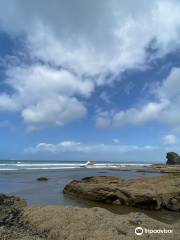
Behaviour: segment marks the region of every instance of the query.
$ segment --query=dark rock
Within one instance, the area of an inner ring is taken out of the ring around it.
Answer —
[[[4,194],[0,194],[0,206],[4,206],[5,207],[9,206],[18,207],[22,207],[26,206],[26,201],[18,197],[14,196],[8,196]]]
[[[23,218],[24,210],[26,208],[26,204],[25,200],[18,198],[20,197],[11,196],[3,195],[5,194],[0,194],[0,239],[3,240],[44,240],[48,238],[41,238],[37,232],[32,229],[32,225],[31,227],[26,219],[27,218]]]
[[[166,164],[180,164],[180,157],[177,153],[173,152],[168,152],[166,156],[167,160]]]
[[[41,177],[37,178],[37,181],[48,181],[48,178],[46,177]]]
[[[17,220],[17,219],[21,212],[21,209],[26,206],[26,204],[25,200],[21,199],[18,197],[13,196],[9,196],[2,194],[0,194],[0,226],[7,225],[12,225],[15,219]]]

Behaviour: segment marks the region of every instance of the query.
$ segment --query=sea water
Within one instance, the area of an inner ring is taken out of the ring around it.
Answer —
[[[25,160],[21,161],[17,160],[0,160],[0,171],[9,171],[28,170],[52,170],[65,169],[69,169],[80,168],[86,165],[87,161],[55,161],[51,160],[47,161],[33,160]],[[108,168],[113,167],[111,168],[116,168],[119,166],[123,167],[124,166],[129,165],[133,165],[142,166],[149,165],[152,163],[147,163],[127,162],[129,163],[121,162],[98,162],[87,166],[89,168]]]
[[[102,162],[83,168],[81,166],[86,164],[86,161],[78,162],[41,161],[6,161],[0,161],[0,193],[11,195],[19,196],[25,199],[29,205],[71,205],[85,207],[102,207],[118,214],[124,214],[138,210],[124,206],[120,207],[83,200],[74,199],[64,195],[63,190],[66,184],[75,179],[77,180],[89,176],[113,176],[126,179],[157,176],[162,175],[158,173],[150,173],[131,171],[122,171],[118,169],[119,163],[121,166],[130,165],[144,165],[148,163],[128,163]],[[147,214],[152,217],[161,221],[169,223],[173,222],[177,219],[179,219],[179,215],[173,212],[163,211],[143,211]],[[48,177],[48,182],[38,182],[36,179],[40,177]],[[138,209],[139,212],[143,210]]]

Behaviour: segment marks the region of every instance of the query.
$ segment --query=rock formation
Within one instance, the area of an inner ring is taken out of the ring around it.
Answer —
[[[32,227],[40,233],[44,234],[45,233],[48,240],[128,240],[137,239],[147,240],[145,239],[154,240],[173,240],[179,238],[179,231],[180,221],[176,222],[175,224],[169,225],[156,220],[149,217],[142,213],[132,213],[125,215],[120,215],[112,213],[107,210],[100,208],[83,208],[68,206],[69,207],[57,206],[47,206],[43,207],[32,207],[25,210],[24,214],[24,218],[30,222]],[[173,233],[165,234],[150,234],[144,232],[141,236],[136,236],[135,231],[135,227],[140,227],[150,229],[169,229],[173,229]]]
[[[35,180],[43,182],[48,181],[48,178],[46,177],[40,177]]]
[[[151,218],[142,213],[132,213],[125,215],[118,215],[101,208],[83,208],[68,206],[39,206],[27,207],[25,202],[19,198],[15,197],[9,197],[4,195],[0,195],[0,239],[5,240],[96,240],[122,240],[141,239],[163,240],[165,239],[170,240],[179,239],[179,234],[180,220],[171,225],[166,224]],[[144,229],[160,230],[169,229],[174,233],[162,234],[143,233],[140,237],[135,234],[135,227],[141,227]]]
[[[180,157],[177,153],[173,152],[168,152],[166,156],[167,160],[166,164],[180,164]]]
[[[174,211],[180,211],[180,175],[169,174],[165,176],[151,178],[135,179],[126,180],[108,176],[90,177],[85,178],[79,181],[73,181],[68,184],[64,189],[64,193],[75,197],[82,198],[94,201],[105,203],[124,205],[140,208],[156,210],[164,208]]]
[[[24,209],[26,206],[26,202],[18,197],[12,196],[7,196],[3,194],[0,194],[0,239],[5,240],[41,240],[42,238],[38,236],[39,235],[32,231],[27,222],[23,217]]]

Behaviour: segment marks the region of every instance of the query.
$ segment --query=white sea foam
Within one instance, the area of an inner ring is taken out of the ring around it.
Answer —
[[[64,163],[60,164],[53,164],[49,163],[51,164],[15,164],[15,165],[20,167],[23,166],[21,167],[25,166],[27,167],[38,166],[65,166],[63,165],[72,166],[79,166],[82,164],[62,164]]]
[[[148,166],[152,164],[134,163],[94,163],[90,164],[84,163],[52,163],[48,162],[48,163],[39,162],[35,163],[16,162],[12,163],[8,162],[9,163],[4,163],[4,160],[2,164],[0,161],[0,171],[20,170],[52,170],[65,169],[84,168],[122,168],[130,166]]]
[[[6,168],[7,169],[3,168],[0,168],[0,171],[12,171],[19,170],[14,168],[15,169],[12,168],[8,168],[10,169]]]

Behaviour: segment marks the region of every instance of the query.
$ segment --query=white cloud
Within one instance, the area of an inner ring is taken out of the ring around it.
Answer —
[[[115,114],[112,121],[114,122],[112,124],[118,127],[118,126],[122,126],[126,124],[131,124],[135,125],[142,124],[146,122],[154,120],[158,120],[159,116],[159,115],[164,108],[169,104],[167,103],[169,102],[161,100],[163,101],[157,103],[155,102],[151,102],[147,104],[140,108],[131,108],[127,110],[123,111],[120,111]]]
[[[65,142],[61,142],[57,144],[40,143],[36,146],[34,148],[32,147],[25,149],[25,152],[30,152],[32,153],[39,152],[43,151],[42,152],[46,151],[49,152],[54,153],[62,151],[64,152],[69,151],[74,151],[74,149],[76,149],[81,144],[80,142],[68,141],[63,141]]]
[[[47,1],[39,0],[23,1],[15,0],[11,3],[2,0],[0,10],[0,28],[12,35],[25,36],[25,50],[23,54],[31,59],[28,65],[16,61],[17,66],[9,66],[6,73],[8,77],[6,82],[15,92],[9,96],[5,93],[0,93],[0,110],[18,111],[29,126],[35,128],[52,124],[62,124],[85,116],[87,111],[84,102],[92,93],[97,86],[111,82],[119,74],[129,69],[145,68],[151,61],[179,48],[180,44],[180,2],[176,0],[169,1],[165,0],[149,1],[138,0],[134,3],[130,1],[119,1],[115,0],[109,1],[87,1],[79,0],[75,2],[62,0]],[[165,106],[170,97],[166,96],[165,101],[160,98],[157,102],[151,102],[143,107],[136,107],[117,112],[112,120],[105,116],[98,115],[96,125],[102,128],[108,127],[112,122],[118,125],[126,123],[137,124],[157,119],[162,111],[172,121],[169,114],[165,112]],[[147,48],[151,42],[156,51],[154,55],[150,57]],[[176,73],[172,76],[176,79]],[[176,102],[174,106],[176,111]],[[179,121],[179,115],[176,120]]]
[[[98,112],[97,119],[101,118],[101,122],[105,121],[108,122],[107,128],[109,126],[123,127],[123,126],[128,124],[133,125],[137,125],[146,123],[152,121],[157,121],[169,125],[172,129],[177,130],[180,128],[180,113],[179,109],[180,103],[180,68],[173,68],[167,78],[163,80],[155,90],[153,90],[154,96],[156,100],[148,102],[145,104],[140,104],[137,106],[124,110],[116,111],[111,111],[109,114],[106,110],[106,115],[102,114],[105,112]],[[100,127],[102,125],[96,125]]]
[[[180,68],[173,68],[170,73],[169,75],[162,84],[158,90],[159,97],[160,96],[164,96],[164,98],[168,99],[169,103],[169,106],[162,111],[158,119],[167,124],[168,124],[172,127],[170,128],[179,128],[180,126],[180,113],[179,109],[180,103]]]
[[[119,142],[120,144],[119,139],[115,138],[112,140],[113,144],[119,144]]]
[[[58,70],[47,65],[35,64],[31,66],[20,66],[8,69],[7,74],[7,82],[18,94],[23,96],[26,95],[32,95],[33,93],[33,98],[37,100],[42,98],[42,93],[47,95],[54,94],[58,94],[66,96],[81,95],[85,97],[89,96],[93,90],[94,87],[92,82],[86,79],[82,79],[67,71],[62,69]]]
[[[99,97],[104,103],[109,104],[111,103],[111,98],[106,91],[103,91],[99,96]]]
[[[128,124],[133,125],[140,125],[150,121],[157,120],[159,120],[159,115],[169,104],[168,100],[163,99],[162,100],[156,103],[157,102],[150,102],[143,106],[139,107],[130,108],[126,110],[116,111],[112,112],[112,110],[108,115],[108,112],[105,112],[106,114],[103,112],[99,112],[97,115],[96,120],[96,126],[100,128],[105,128],[110,126],[121,127]]]
[[[164,145],[175,145],[177,141],[176,136],[172,134],[171,134],[164,136],[162,140]]]
[[[84,117],[86,113],[86,110],[84,106],[79,101],[74,98],[68,98],[60,96],[57,96],[57,97],[45,100],[44,101],[30,107],[25,108],[22,112],[22,116],[26,123],[28,123],[31,127],[31,125],[36,127],[49,125],[50,124],[62,125],[65,123]]]
[[[13,101],[13,99],[9,97],[10,96],[4,93],[3,93],[1,94],[0,95],[0,111],[15,111],[19,108],[18,107],[15,101]]]
[[[180,18],[178,13],[180,9],[180,4],[176,1],[169,2],[161,0],[144,5],[142,1],[138,1],[136,5],[129,2],[125,3],[121,1],[112,1],[109,3],[102,1],[83,4],[81,0],[76,2],[76,7],[72,2],[68,4],[61,0],[61,6],[57,1],[57,10],[53,9],[53,15],[50,11],[50,16],[46,16],[46,12],[38,12],[37,5],[35,11],[38,15],[38,21],[28,35],[28,47],[32,56],[54,65],[63,66],[81,75],[86,74],[92,76],[96,76],[100,74],[99,78],[95,77],[98,85],[110,80],[103,77],[110,72],[115,75],[128,69],[137,68],[141,67],[147,64],[146,60],[148,55],[146,49],[149,43],[154,39],[154,48],[157,48],[157,57],[161,57],[180,46],[179,36]],[[73,12],[70,12],[70,4],[75,7]],[[81,16],[80,7],[86,15]],[[169,14],[174,12],[173,17],[168,18]],[[49,7],[48,1],[44,7],[45,9]],[[79,13],[82,21],[79,21],[78,15]],[[56,21],[61,25],[59,26]],[[139,8],[141,5],[141,11]],[[32,17],[35,17],[33,13]]]
[[[163,97],[170,98],[175,98],[179,96],[180,94],[180,68],[174,67],[171,71],[169,75],[165,80],[162,85],[158,90],[158,94]]]
[[[34,147],[30,147],[23,150],[27,153],[49,152],[52,153],[71,152],[91,153],[117,153],[123,153],[135,151],[144,151],[157,149],[157,147],[149,146],[141,146],[131,145],[113,144],[115,143],[109,144],[88,144],[72,141],[66,141],[55,144],[43,143],[38,144]]]
[[[28,158],[35,159],[50,159],[63,160],[61,161],[68,160],[86,161],[90,160],[101,161],[134,162],[143,162],[152,163],[152,161],[158,163],[162,162],[164,163],[166,162],[165,155],[166,152],[171,151],[179,152],[180,148],[176,145],[159,146],[143,145],[140,146],[136,145],[127,145],[119,143],[118,144],[110,143],[102,144],[104,143],[86,143],[75,141],[64,141],[57,143],[40,143],[35,146],[28,147],[24,149],[24,156]]]
[[[62,125],[70,121],[84,117],[86,114],[86,109],[83,103],[78,100],[78,96],[86,98],[90,95],[93,90],[93,83],[88,80],[79,78],[69,72],[52,68],[48,66],[38,64],[33,66],[21,66],[12,68],[7,71],[7,75],[8,77],[7,82],[14,91],[13,95],[1,94],[0,97],[0,110],[20,111],[25,122],[31,127],[35,127],[35,128],[52,124]]]
[[[105,111],[106,112],[99,112],[95,120],[96,122],[96,127],[99,128],[103,129],[109,127],[111,123],[111,121],[109,117],[109,113]]]

